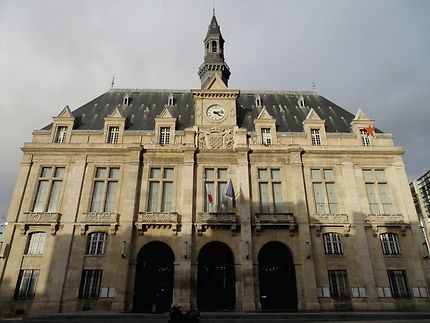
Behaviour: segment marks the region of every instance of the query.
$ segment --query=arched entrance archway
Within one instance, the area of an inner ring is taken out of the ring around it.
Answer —
[[[197,301],[199,310],[205,311],[226,310],[233,310],[235,307],[235,278],[234,257],[232,252],[228,246],[221,242],[210,242],[199,251],[198,262]]]
[[[148,312],[152,311],[163,312],[168,311],[171,307],[173,291],[174,267],[174,255],[172,249],[165,243],[158,241],[154,241],[148,243],[142,247],[138,254],[137,260],[133,304],[133,309],[137,312]]]
[[[260,249],[258,257],[260,305],[262,310],[297,310],[297,292],[295,270],[292,256],[287,246],[280,242],[273,241],[266,244]]]

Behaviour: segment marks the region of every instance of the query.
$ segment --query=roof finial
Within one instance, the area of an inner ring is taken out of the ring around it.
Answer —
[[[213,16],[215,16],[215,0],[213,0]]]
[[[315,82],[312,82],[312,89],[315,94],[316,92],[316,86]]]
[[[111,89],[115,88],[114,87],[115,81],[115,77],[113,76],[111,84]]]

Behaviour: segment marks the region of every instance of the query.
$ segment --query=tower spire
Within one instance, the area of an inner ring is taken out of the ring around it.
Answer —
[[[220,27],[217,21],[215,14],[215,6],[213,9],[213,15],[209,25],[207,34],[204,40],[205,51],[204,60],[203,64],[199,68],[198,74],[201,80],[201,87],[204,88],[213,76],[214,74],[218,74],[227,87],[228,85],[228,80],[231,73],[228,66],[225,61],[224,56],[224,40],[221,34]]]

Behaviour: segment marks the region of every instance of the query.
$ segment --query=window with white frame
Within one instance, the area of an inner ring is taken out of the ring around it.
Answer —
[[[33,206],[33,212],[58,212],[58,208],[62,184],[64,173],[64,167],[42,167],[39,175],[35,199]]]
[[[384,170],[372,169],[363,169],[363,175],[365,183],[365,186],[368,198],[370,210],[370,214],[386,214],[390,215],[395,213],[391,200],[388,184],[386,179]]]
[[[334,298],[348,298],[350,297],[348,284],[348,279],[346,270],[328,270],[329,279],[331,295]]]
[[[108,139],[108,143],[113,144],[114,144],[118,143],[119,135],[119,127],[117,126],[110,126],[109,128]]]
[[[271,129],[272,128],[261,128],[262,142],[262,144],[267,146],[272,144]]]
[[[410,297],[410,294],[407,279],[406,271],[404,270],[387,270],[388,277],[390,285],[391,293],[393,298],[406,298]]]
[[[169,144],[170,142],[170,127],[160,127],[160,131],[159,142],[161,145]]]
[[[39,275],[40,269],[24,269],[20,270],[16,287],[14,297],[16,299],[34,299],[36,291],[36,287]]]
[[[106,250],[106,244],[107,242],[108,234],[104,232],[93,232],[88,235],[88,239],[86,251],[86,255],[104,255]]]
[[[384,234],[380,234],[380,239],[383,252],[386,255],[399,255],[400,253],[400,248],[399,244],[398,235],[394,233],[382,233]]]
[[[366,131],[367,130],[361,129],[360,130],[360,134],[363,147],[364,146],[370,146],[371,144],[370,138]]]
[[[66,141],[68,129],[68,126],[58,126],[57,129],[55,140],[56,143],[65,143]]]
[[[334,214],[338,213],[338,206],[335,187],[333,169],[311,169],[311,175],[314,195],[315,205],[315,209],[317,214]]]
[[[31,255],[42,255],[44,251],[44,247],[46,242],[47,237],[47,233],[45,232],[34,232],[29,235],[29,240],[26,252],[26,254]]]
[[[228,172],[227,168],[206,168],[204,171],[205,187],[206,195],[205,202],[204,206],[205,212],[216,213],[224,213],[229,212],[229,202],[230,198],[226,196],[228,177]]]
[[[97,167],[94,178],[94,183],[92,195],[91,199],[90,212],[114,212],[116,207],[116,203],[118,186],[119,172],[119,168],[115,167]]]
[[[102,275],[103,271],[101,270],[86,269],[82,271],[79,293],[79,298],[84,299],[98,298],[100,290]]]
[[[320,130],[318,129],[311,129],[311,135],[312,141],[312,145],[321,145],[321,141]]]
[[[165,168],[161,167],[159,168],[151,168],[149,176],[149,188],[148,201],[147,212],[172,212],[173,183],[174,177],[174,168]]]
[[[284,212],[283,198],[282,193],[282,186],[281,173],[280,169],[263,168],[257,169],[260,206],[260,213],[280,213]]]
[[[326,256],[327,255],[341,255],[343,254],[341,238],[341,235],[337,233],[324,233],[323,235],[324,247]]]

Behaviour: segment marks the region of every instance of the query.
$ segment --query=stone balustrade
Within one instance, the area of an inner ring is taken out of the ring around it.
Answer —
[[[174,234],[176,235],[179,229],[180,225],[180,221],[178,213],[174,212],[139,212],[137,222],[136,220],[135,225],[140,235],[142,235],[150,228],[172,228]]]
[[[221,228],[226,227],[230,228],[233,234],[235,234],[238,228],[236,213],[232,212],[222,213],[203,212],[205,213],[198,213],[195,224],[197,232],[200,236],[208,228]]]
[[[255,229],[257,235],[261,233],[263,227],[281,227],[285,226],[289,228],[291,236],[295,232],[297,225],[293,213],[255,213],[254,219],[254,223]]]

